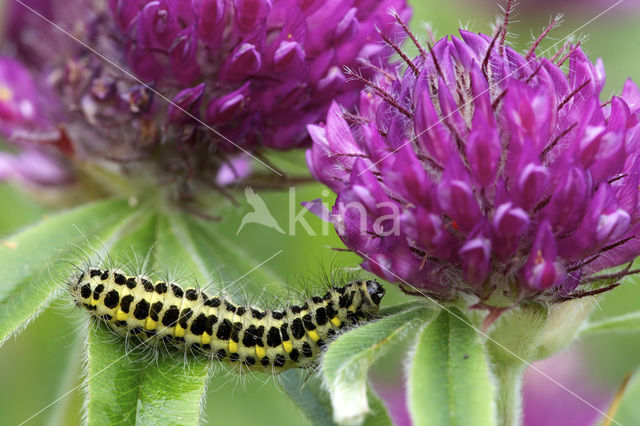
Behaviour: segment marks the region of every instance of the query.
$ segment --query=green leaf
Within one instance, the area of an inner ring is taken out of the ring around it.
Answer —
[[[616,409],[613,407],[615,412],[613,415],[613,419],[620,425],[631,425],[638,424],[640,417],[640,404],[637,403],[640,401],[640,370],[637,370],[627,385]],[[611,420],[605,417],[603,420],[603,424],[614,424]],[[616,403],[615,400],[612,406]],[[605,421],[610,420],[609,423]]]
[[[91,254],[89,243],[83,239],[85,234],[96,238],[107,248],[119,239],[135,215],[136,210],[129,208],[125,202],[111,200],[92,204],[47,218],[5,239],[0,249],[0,269],[2,276],[0,283],[0,344],[24,327],[29,321],[40,313],[63,287],[73,270],[71,262],[81,263],[86,252]]]
[[[206,360],[196,358],[188,360],[185,365],[181,353],[178,360],[167,357],[151,364],[145,369],[141,382],[140,406],[138,412],[138,423],[147,424],[159,424],[171,419],[182,424],[198,424],[202,416],[211,363]],[[159,262],[163,262],[162,268],[174,269],[185,262],[192,262],[194,265],[187,265],[185,270],[189,271],[197,283],[206,283],[209,278],[209,270],[206,266],[209,262],[195,254],[187,251],[184,244],[189,245],[189,241],[177,239],[170,218],[161,217],[158,222],[157,230],[155,238],[156,243],[155,252],[156,269],[160,268]]]
[[[130,272],[145,272],[155,279],[169,273],[187,285],[191,282],[202,285],[214,284],[211,292],[222,291],[222,285],[250,282],[248,293],[254,297],[265,291],[265,285],[277,284],[284,290],[290,289],[280,275],[273,271],[272,266],[280,261],[279,271],[288,270],[290,258],[269,261],[283,251],[254,244],[245,231],[245,241],[234,239],[236,217],[231,214],[222,222],[204,222],[190,215],[169,211],[161,211],[153,203],[131,208],[125,201],[105,201],[80,207],[47,219],[11,237],[0,250],[0,267],[5,279],[0,284],[0,332],[7,320],[6,330],[14,330],[34,316],[63,289],[74,270],[74,263],[79,269],[103,260],[108,267],[118,266]],[[174,351],[171,357],[155,358],[149,349],[141,351],[134,340],[127,342],[98,321],[93,320],[86,339],[84,388],[86,392],[85,415],[90,424],[199,424],[202,420],[203,406],[212,363],[207,360],[185,359],[182,351]],[[317,379],[289,383],[287,392],[315,423],[332,424],[332,412],[329,395]],[[375,416],[366,420],[371,424],[389,425],[390,421],[381,402],[369,391],[369,398]],[[307,410],[314,405],[322,416],[310,417]],[[412,306],[392,307],[393,313],[405,311]],[[59,258],[69,258],[73,264],[59,262]],[[89,319],[87,312],[79,311],[79,315]]]
[[[379,310],[378,317],[384,317],[397,314],[406,311],[417,308],[425,308],[425,304],[424,301],[412,301],[410,302],[397,304],[389,306],[384,307]]]
[[[138,350],[128,353],[126,345],[103,326],[97,323],[91,330],[89,340],[87,415],[90,423],[101,424],[110,423],[115,419],[122,419],[123,424],[161,424],[165,423],[198,424],[201,420],[211,363],[201,359],[189,359],[185,367],[182,353],[173,352],[174,359],[168,356],[154,362],[153,357],[141,355]],[[273,280],[274,276],[262,269],[254,269],[259,262],[252,263],[251,257],[229,242],[220,242],[208,227],[186,215],[175,213],[168,215],[153,216],[119,241],[112,249],[112,258],[123,252],[147,254],[148,269],[160,274],[169,272],[188,273],[184,280],[204,285],[211,282],[210,269],[236,259],[255,270],[255,274]],[[222,276],[225,281],[231,276]]]
[[[141,382],[141,393],[139,397],[139,404],[137,424],[161,424],[169,422],[174,422],[185,425],[195,425],[200,423],[202,416],[210,371],[211,363],[200,359],[190,359],[185,363],[181,353],[178,359],[166,357],[150,365],[144,369]]]
[[[124,340],[108,329],[106,325],[98,321],[92,320],[88,338],[87,353],[86,387],[87,391],[86,416],[89,424],[136,424],[138,402],[141,392],[141,383],[143,371],[146,366],[141,348],[134,350],[139,343],[134,340],[125,344]],[[155,235],[155,216],[148,217],[127,235],[123,236],[111,249],[111,253],[146,253],[153,244]]]
[[[296,405],[304,414],[312,425],[316,426],[333,425],[331,405],[328,392],[323,388],[320,380],[316,377],[310,377],[308,372],[295,369],[284,372],[279,378],[284,390]]]
[[[581,336],[598,333],[623,332],[640,332],[640,312],[634,312],[628,314],[605,319],[596,322],[588,323],[579,331]]]
[[[41,265],[58,258],[77,241],[82,241],[85,235],[93,235],[107,224],[116,222],[131,211],[123,200],[109,200],[86,205],[48,217],[46,216],[38,222],[23,229],[15,234],[3,238],[0,248],[0,268],[4,277],[0,283],[0,289],[3,294],[10,291],[26,278],[34,274]]]
[[[367,372],[376,359],[395,344],[411,330],[418,327],[430,318],[433,311],[423,305],[422,306],[391,315],[357,328],[342,335],[329,345],[323,360],[322,373],[326,384],[330,392],[334,415],[334,420],[338,423],[356,423],[362,421],[370,409],[367,399]]]
[[[140,393],[140,386],[141,372],[145,366],[139,353],[127,353],[126,345],[102,324],[97,322],[92,322],[89,332],[87,348],[86,393],[86,417],[88,425],[131,425],[135,424],[138,400]]]
[[[282,250],[275,250],[271,256],[263,259],[256,259],[255,255],[250,254],[246,249],[230,239],[225,237],[222,232],[218,232],[217,227],[204,227],[201,222],[192,217],[184,216],[173,216],[173,222],[177,235],[181,241],[188,241],[190,252],[200,257],[206,264],[221,265],[227,265],[231,259],[234,266],[251,274],[252,279],[249,287],[256,292],[264,291],[264,284],[284,282],[282,277],[273,271],[268,264],[268,260],[282,254]],[[232,271],[219,271],[223,279],[233,279],[235,283],[241,279],[234,275],[229,275]]]
[[[474,329],[469,326],[470,322],[459,309],[454,308],[449,311],[441,311],[437,318],[423,328],[419,335],[409,372],[409,407],[414,425],[466,425],[470,424],[487,425],[496,424],[494,401],[494,391],[485,354]]]
[[[298,370],[289,370],[281,375],[279,379],[285,391],[303,413],[313,426],[333,425],[331,401],[329,393],[322,386],[320,378],[314,376],[310,376],[309,372]],[[378,396],[368,386],[367,395],[371,408],[371,415],[367,416],[364,421],[363,426],[392,426],[392,422],[387,412],[386,408]]]
[[[198,424],[201,419],[211,363],[206,360],[193,358],[186,361],[178,350],[164,353],[157,359],[153,355],[154,348],[143,348],[141,343],[133,341],[127,346],[122,339],[115,336],[102,324],[96,322],[89,332],[87,386],[88,391],[87,416],[90,424],[109,424],[117,421],[123,424]],[[177,263],[189,258],[198,263],[176,240],[167,218],[151,216],[148,220],[121,240],[114,248],[114,253],[130,250],[135,253],[148,253],[149,269],[162,272],[162,268],[171,268],[171,263],[159,265],[160,259],[171,259]],[[205,279],[206,272],[196,268],[193,272],[198,280]]]

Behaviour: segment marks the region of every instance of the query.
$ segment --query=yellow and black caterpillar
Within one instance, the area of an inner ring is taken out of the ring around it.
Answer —
[[[201,351],[215,359],[242,364],[252,370],[275,372],[298,367],[303,368],[312,365],[327,339],[344,328],[370,318],[376,314],[385,291],[376,281],[354,281],[342,287],[332,287],[321,297],[313,297],[301,305],[294,305],[281,310],[260,310],[247,306],[238,306],[222,297],[208,295],[196,288],[182,289],[178,284],[160,281],[153,283],[145,276],[128,276],[118,269],[109,270],[89,269],[74,280],[70,288],[77,305],[86,308],[95,316],[103,320],[119,334],[136,336],[145,342],[165,342],[174,346]]]

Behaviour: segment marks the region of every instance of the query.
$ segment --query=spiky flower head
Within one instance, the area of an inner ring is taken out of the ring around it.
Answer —
[[[360,83],[345,83],[343,66],[357,66],[363,62],[384,66],[391,52],[377,40],[377,27],[392,31],[395,24],[385,10],[394,6],[407,18],[410,12],[404,0],[367,1],[269,0],[135,0],[83,1],[73,0],[58,8],[49,0],[25,1],[32,10],[14,2],[4,52],[19,59],[29,70],[21,69],[24,78],[33,80],[42,92],[51,93],[58,106],[54,117],[41,110],[37,111],[48,126],[33,127],[13,116],[0,118],[1,129],[13,142],[42,150],[44,145],[55,146],[64,141],[67,156],[72,156],[76,164],[106,162],[132,174],[152,169],[155,176],[171,181],[216,183],[216,175],[222,170],[226,182],[230,168],[237,178],[248,169],[233,162],[233,158],[244,150],[259,157],[264,148],[289,149],[306,145],[310,141],[304,125],[323,118],[333,98],[348,106],[356,103]],[[2,80],[2,89],[16,99],[26,96],[18,80]],[[5,70],[9,59],[0,64]]]
[[[590,285],[606,277],[610,283],[630,272],[627,267],[618,273],[601,275],[599,271],[629,262],[640,254],[640,214],[638,206],[640,124],[640,90],[628,80],[621,95],[602,103],[599,97],[605,78],[602,62],[591,63],[578,45],[567,44],[553,59],[535,55],[537,43],[524,55],[503,44],[500,28],[494,37],[460,30],[459,36],[445,37],[427,49],[416,43],[422,54],[407,63],[403,75],[381,74],[361,94],[358,116],[344,112],[336,102],[331,107],[324,125],[308,126],[314,145],[307,152],[307,163],[314,176],[338,194],[330,218],[346,247],[363,258],[363,267],[385,279],[399,283],[405,290],[450,300],[463,293],[472,295],[479,306],[510,306],[531,298],[554,302],[605,290]]]

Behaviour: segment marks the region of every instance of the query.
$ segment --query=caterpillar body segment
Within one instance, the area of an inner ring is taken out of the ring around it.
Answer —
[[[145,276],[130,276],[117,269],[107,270],[89,269],[74,280],[70,288],[76,303],[107,323],[113,330],[124,336],[131,335],[150,343],[166,343],[170,345],[201,352],[221,361],[244,364],[249,370],[279,372],[292,368],[304,368],[313,365],[327,339],[345,328],[372,317],[376,314],[385,291],[376,281],[354,281],[342,287],[333,287],[322,296],[311,297],[302,304],[289,306],[282,310],[262,310],[249,306],[239,306],[221,296],[211,296],[196,288],[184,289],[176,283],[158,281],[154,283]]]

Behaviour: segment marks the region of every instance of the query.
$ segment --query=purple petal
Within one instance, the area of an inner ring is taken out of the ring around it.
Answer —
[[[221,25],[225,14],[225,0],[192,0],[192,5],[193,9],[197,15],[197,30],[199,38],[209,47],[214,48],[220,44],[225,25]]]
[[[424,169],[421,163],[408,143],[399,148],[396,153],[395,160],[384,172],[385,178],[390,189],[397,192],[412,203],[425,206],[427,208],[431,208],[430,194],[433,188],[433,186]]]
[[[169,57],[171,66],[174,76],[182,83],[188,85],[198,79],[201,75],[200,67],[197,61],[197,40],[195,32],[191,27],[180,32],[177,36],[169,50]]]
[[[303,206],[313,214],[319,218],[325,221],[331,221],[331,212],[325,205],[320,198],[318,198],[308,202],[301,202],[302,207]]]
[[[420,248],[436,257],[449,260],[454,260],[460,248],[460,244],[453,235],[450,234],[440,216],[432,213],[423,208],[417,208],[413,209],[405,209],[400,216],[400,225],[402,232]]]
[[[618,209],[613,212],[606,214],[602,214],[599,219],[596,229],[596,237],[599,243],[605,244],[619,240],[622,236],[626,234],[629,229],[631,220],[630,215],[622,209]]]
[[[233,0],[235,12],[235,21],[238,28],[241,32],[247,33],[257,28],[258,26],[263,24],[272,7],[272,4],[271,0]]]
[[[476,220],[480,217],[481,213],[473,191],[473,188],[459,159],[453,156],[450,160],[442,180],[438,186],[437,194],[439,203],[443,211],[456,222],[459,227],[468,232],[476,226]]]
[[[274,53],[273,60],[273,70],[277,72],[292,71],[297,70],[299,73],[305,58],[305,52],[303,47],[297,42],[282,41]]]
[[[482,186],[486,186],[492,183],[496,176],[498,164],[501,154],[501,148],[499,136],[493,127],[475,127],[469,135],[466,150],[466,155],[474,179]]]
[[[546,167],[532,163],[528,163],[523,169],[518,178],[517,185],[517,189],[519,193],[521,204],[525,209],[529,209],[535,206],[547,189],[546,186],[549,179],[549,173]]]
[[[488,278],[490,271],[491,243],[488,238],[477,237],[467,241],[460,250],[459,254],[462,262],[462,266],[467,282],[474,286],[479,286]]]
[[[435,159],[442,164],[446,163],[448,159],[453,151],[454,144],[451,135],[440,122],[440,119],[435,110],[428,92],[418,96],[415,115],[415,133],[419,144]]]
[[[262,55],[252,43],[242,43],[236,47],[225,63],[222,70],[221,77],[230,82],[236,81],[240,81],[253,74],[259,72],[262,66]]]
[[[557,250],[554,237],[549,222],[545,221],[539,225],[537,234],[528,259],[521,271],[530,287],[535,290],[544,290],[553,286],[563,278],[563,274],[561,268],[556,263]]]
[[[553,194],[549,203],[544,211],[546,216],[552,224],[554,229],[560,234],[564,234],[572,232],[579,224],[585,212],[587,201],[587,192],[591,184],[587,177],[581,168],[577,167],[572,167],[557,177],[560,181]]]
[[[640,90],[636,84],[629,78],[625,82],[622,93],[621,97],[627,104],[632,112],[637,112],[640,108]]]
[[[251,83],[247,82],[245,84],[236,90],[218,99],[211,102],[207,108],[206,115],[207,121],[211,123],[222,123],[230,121],[235,116],[241,112],[246,105],[250,91],[249,87]]]
[[[514,253],[520,244],[520,239],[528,229],[530,222],[529,215],[522,209],[514,206],[510,201],[501,205],[497,208],[492,221],[495,242],[494,246],[496,251],[501,257],[506,258]]]
[[[134,18],[144,6],[145,2],[144,0],[109,0],[109,5],[116,22],[122,31],[126,30],[131,22]]]
[[[168,114],[169,121],[180,123],[184,123],[193,120],[193,117],[199,117],[199,110],[202,104],[202,96],[206,86],[204,83],[192,88],[182,90],[172,99],[172,103],[169,107]]]

